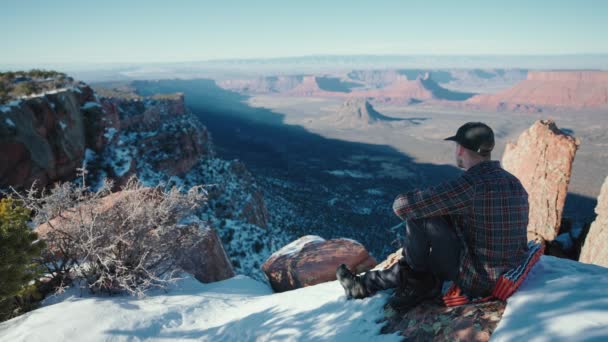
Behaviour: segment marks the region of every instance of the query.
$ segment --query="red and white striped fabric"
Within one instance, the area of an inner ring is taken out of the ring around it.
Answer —
[[[544,245],[533,241],[528,242],[528,251],[526,259],[517,267],[508,271],[499,277],[496,283],[493,291],[491,295],[487,297],[475,300],[470,300],[467,296],[463,294],[460,288],[454,283],[442,298],[446,306],[451,307],[467,304],[484,302],[496,299],[504,301],[512,295],[519,287],[530,271],[544,252]]]

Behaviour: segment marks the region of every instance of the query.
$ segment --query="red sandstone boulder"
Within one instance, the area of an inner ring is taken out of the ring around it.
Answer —
[[[341,264],[346,264],[349,268],[357,273],[364,272],[376,266],[376,261],[367,251],[364,246],[354,240],[344,239],[325,240],[317,236],[307,235],[287,245],[272,255],[263,265],[262,269],[268,278],[274,291],[282,292],[330,281],[336,280],[336,268]]]
[[[554,122],[542,120],[536,122],[527,130],[522,133],[515,144],[510,143],[506,146],[501,165],[508,171],[518,177],[528,193],[530,206],[528,230],[528,239],[554,240],[559,231],[563,209],[568,189],[574,157],[580,142],[571,136],[564,133],[558,129]]]
[[[595,209],[597,216],[594,222],[592,223],[584,244],[582,247],[579,261],[586,263],[591,263],[606,267],[608,267],[608,177],[606,177],[599,196],[597,205]]]
[[[214,282],[230,278],[235,275],[231,264],[216,231],[210,228],[204,231],[204,237],[190,248],[182,251],[183,252],[180,263],[183,270],[195,276],[196,279],[203,283],[207,283]],[[198,230],[198,227],[193,228]]]

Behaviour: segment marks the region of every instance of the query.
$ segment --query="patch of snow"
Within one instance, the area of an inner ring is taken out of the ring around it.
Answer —
[[[47,95],[61,93],[59,92],[64,92],[70,90],[69,88],[56,88],[58,89],[54,89],[46,91],[39,93],[28,95],[22,96],[19,98],[24,99],[29,99],[38,97],[42,97]]]
[[[16,125],[10,118],[5,118],[5,124],[9,126],[10,127],[14,127],[12,128],[16,127]]]
[[[356,178],[367,179],[372,178],[374,177],[370,174],[364,173],[357,170],[333,170],[329,171],[324,171],[332,175],[339,177],[347,177]]]
[[[83,104],[81,108],[86,110],[87,109],[91,109],[97,107],[101,107],[101,105],[97,102],[89,101],[84,104]]]
[[[290,243],[274,253],[273,253],[271,257],[277,257],[291,255],[295,254],[302,250],[307,244],[321,242],[325,241],[324,239],[318,236],[314,235],[306,235],[301,238]]]
[[[131,168],[133,150],[128,146],[124,147],[119,147],[111,149],[111,152],[108,162],[116,175],[116,176],[121,177],[125,175]],[[118,145],[123,145],[121,140]]]
[[[113,139],[114,135],[118,132],[114,127],[109,127],[111,128],[107,128],[105,134],[104,132],[104,137],[109,141]]]
[[[1,105],[0,107],[0,111],[4,112],[2,113],[7,113],[11,111],[11,108],[9,107],[15,107],[20,105],[21,104],[21,100],[12,100],[5,105]]]
[[[368,189],[364,190],[369,194],[371,195],[375,195],[379,196],[384,195],[384,192],[378,189]]]
[[[506,309],[500,322],[492,335],[492,341],[608,341],[608,277],[608,268],[578,262],[549,256],[542,256],[540,260],[530,273],[518,291],[508,299]]]
[[[123,296],[105,297],[79,297],[77,293],[67,291],[60,302],[42,307],[24,315],[0,324],[0,341],[74,341],[143,340],[164,341],[173,340],[228,341],[400,341],[402,337],[395,335],[380,335],[381,324],[376,323],[383,315],[383,306],[389,293],[384,292],[362,300],[346,300],[343,289],[337,281],[329,282],[282,293],[273,294],[269,286],[244,276],[237,276],[231,279],[209,284],[202,284],[189,277],[179,282],[166,293],[159,292],[144,299]]]
[[[354,213],[365,215],[369,215],[372,213],[372,209],[371,208],[363,207],[353,207],[352,209]]]

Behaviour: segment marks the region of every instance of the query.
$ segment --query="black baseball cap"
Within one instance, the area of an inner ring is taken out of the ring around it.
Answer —
[[[468,149],[481,154],[487,154],[493,150],[495,144],[494,139],[494,134],[491,128],[487,125],[481,122],[468,122],[459,128],[455,136],[449,137],[443,140],[450,140],[455,142]]]

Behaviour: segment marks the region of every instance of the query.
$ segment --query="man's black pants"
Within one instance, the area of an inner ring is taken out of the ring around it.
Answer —
[[[398,287],[400,283],[400,277],[405,269],[409,268],[416,273],[423,273],[430,272],[442,281],[450,280],[454,281],[458,275],[460,263],[460,257],[462,250],[462,244],[448,218],[440,217],[435,217],[426,219],[408,220],[405,223],[406,230],[403,245],[403,258],[388,269],[380,271],[369,271],[362,276],[363,282],[368,292],[373,293],[380,290]]]

